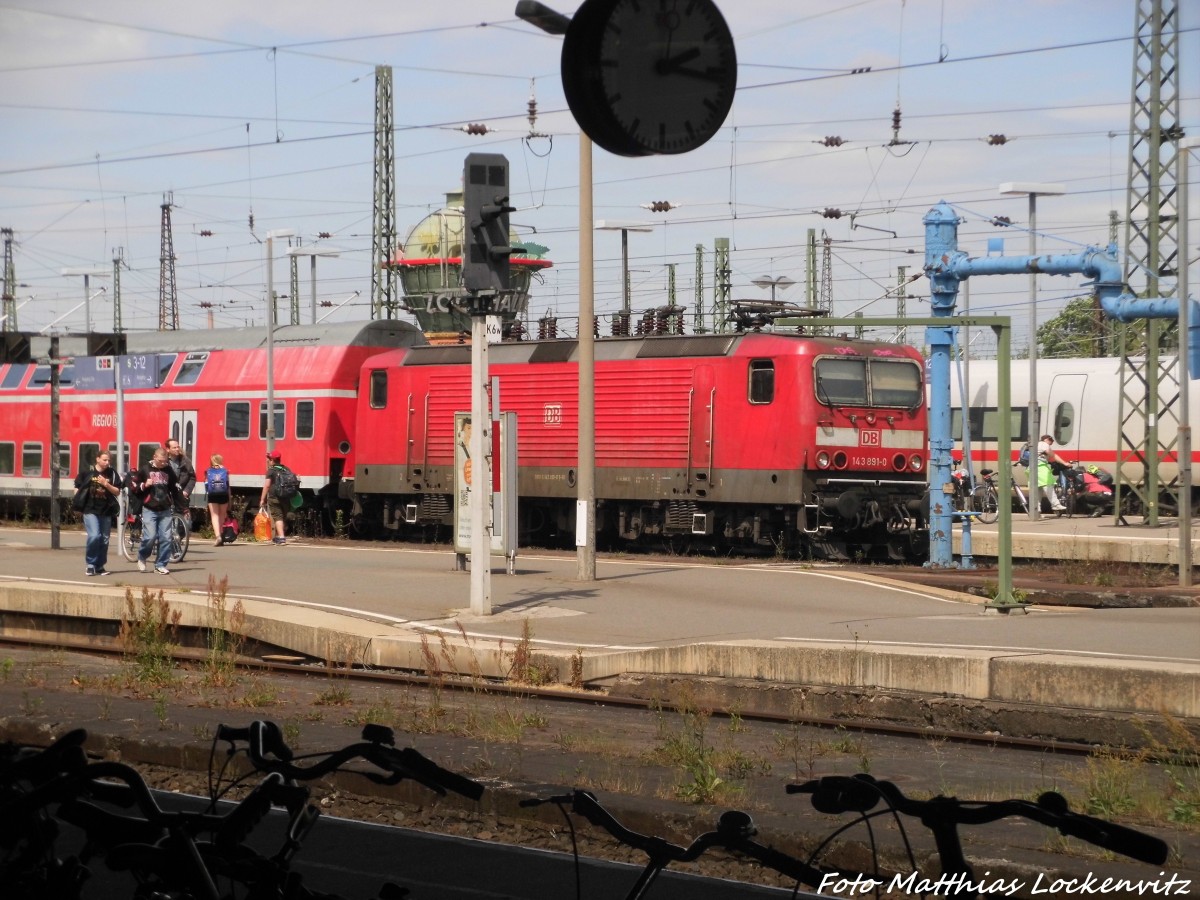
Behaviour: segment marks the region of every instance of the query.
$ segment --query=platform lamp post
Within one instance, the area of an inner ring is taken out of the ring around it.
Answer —
[[[762,276],[753,279],[751,283],[763,289],[770,288],[772,304],[776,300],[776,288],[785,290],[796,283],[794,280],[786,276]]]
[[[92,333],[92,323],[90,311],[90,278],[95,277],[111,277],[111,270],[107,268],[85,267],[65,268],[59,273],[64,276],[82,276],[84,285],[85,333]]]
[[[622,221],[599,220],[595,224],[595,230],[604,231],[621,231],[622,267],[622,311],[627,317],[631,312],[631,293],[629,275],[628,236],[629,232],[650,233],[655,226],[645,223]]]
[[[311,316],[312,325],[317,323],[316,261],[318,256],[334,258],[341,256],[342,250],[334,247],[311,246],[305,247],[290,247],[287,251],[288,256],[297,258],[306,256],[310,258]]]
[[[1040,517],[1040,487],[1038,483],[1039,468],[1035,452],[1041,433],[1040,408],[1037,396],[1037,266],[1030,266],[1029,360],[1029,383],[1028,428],[1030,447],[1029,509],[1028,516],[1031,521],[1038,521]],[[1036,258],[1036,199],[1038,195],[1056,196],[1066,194],[1065,185],[1054,183],[1010,182],[999,185],[999,193],[1003,196],[1028,196],[1029,257]]]
[[[267,232],[265,241],[267,270],[266,280],[267,294],[267,339],[266,398],[267,414],[266,431],[267,453],[274,450],[276,435],[275,431],[274,398],[274,332],[276,325],[276,307],[273,283],[273,241],[278,238],[289,238],[296,234],[295,229],[276,229]]]
[[[595,413],[594,390],[594,263],[592,141],[581,129],[579,160],[579,266],[578,393],[578,438],[576,522],[577,578],[581,581],[594,581],[596,576],[595,541]],[[514,15],[552,35],[565,35],[572,19],[534,0],[518,0]]]

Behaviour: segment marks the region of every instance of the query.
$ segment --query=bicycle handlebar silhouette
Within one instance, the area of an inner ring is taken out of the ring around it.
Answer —
[[[786,786],[787,793],[806,793],[811,795],[813,807],[820,812],[869,814],[882,800],[888,810],[917,818],[933,835],[944,873],[972,875],[972,870],[964,855],[958,832],[958,825],[978,825],[1009,817],[1023,817],[1055,829],[1061,833],[1146,863],[1162,865],[1168,857],[1168,845],[1158,838],[1133,829],[1070,810],[1066,799],[1056,792],[1044,792],[1036,802],[1014,799],[998,801],[968,801],[942,796],[922,801],[906,797],[894,783],[859,774],[852,776],[830,776]]]
[[[686,848],[659,837],[642,834],[626,827],[602,805],[594,795],[587,791],[577,789],[568,794],[521,800],[519,806],[532,807],[548,803],[558,806],[564,813],[567,809],[606,831],[621,843],[647,854],[648,862],[626,896],[626,900],[641,898],[661,872],[671,863],[694,861],[711,848],[720,847],[752,858],[769,868],[801,883],[816,887],[829,872],[820,870],[787,854],[752,840],[758,831],[750,816],[745,812],[733,810],[721,814],[716,829],[697,836]]]

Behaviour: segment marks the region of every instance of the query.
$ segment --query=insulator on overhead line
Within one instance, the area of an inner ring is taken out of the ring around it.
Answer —
[[[987,144],[991,146],[998,146],[1006,144],[1008,140],[1007,136],[1003,134],[989,134],[987,140]]]
[[[478,123],[470,123],[461,127],[461,130],[470,135],[486,135],[489,131],[488,127],[484,124]]]
[[[202,229],[199,233],[200,236],[205,237],[209,237],[213,235],[212,231],[208,229]]]
[[[850,74],[862,74],[867,73],[871,71],[871,67],[869,66],[864,67],[854,68],[850,70]]]
[[[331,238],[331,233],[327,231],[322,231],[317,234],[319,239],[327,239]]]
[[[991,223],[994,227],[1009,227],[1012,223],[1010,217],[1004,216],[996,216],[992,218]]]
[[[642,204],[642,207],[653,212],[666,212],[678,207],[669,201],[653,201],[646,204]]]
[[[821,211],[821,215],[826,218],[835,219],[842,217],[843,213],[839,208],[829,208],[827,207]]]
[[[837,147],[843,145],[844,141],[840,136],[826,136],[820,143],[827,147]]]

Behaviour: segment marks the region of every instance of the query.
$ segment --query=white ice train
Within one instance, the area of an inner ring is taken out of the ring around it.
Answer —
[[[1141,461],[1131,459],[1131,447],[1144,448],[1143,417],[1131,416],[1132,404],[1128,399],[1122,412],[1126,420],[1123,429],[1119,422],[1119,401],[1122,391],[1122,369],[1119,357],[1082,359],[1046,359],[1037,361],[1037,390],[1041,414],[1040,433],[1054,436],[1057,451],[1068,461],[1098,465],[1116,474],[1119,451],[1128,460],[1122,468],[1128,479],[1139,480],[1144,476]],[[1015,460],[1022,445],[1030,439],[1028,417],[1029,387],[1029,360],[1010,361],[1011,445],[1007,454],[998,450],[997,361],[993,359],[951,363],[952,431],[961,450],[963,395],[960,378],[965,382],[970,427],[972,464],[977,469],[996,466],[999,459]],[[1160,443],[1175,443],[1181,410],[1174,374],[1169,386],[1160,387],[1160,397],[1173,399],[1171,411],[1159,418],[1159,427],[1171,430],[1160,436]],[[1171,452],[1159,459],[1160,484],[1170,484],[1178,475],[1177,457]],[[1194,430],[1200,423],[1200,383],[1189,383],[1189,422]],[[1163,357],[1160,366],[1175,374],[1175,359]],[[1192,466],[1195,471],[1198,458],[1193,440]],[[1143,382],[1131,380],[1125,396],[1129,397],[1134,386]],[[1139,402],[1145,404],[1143,387]],[[1137,371],[1145,369],[1139,360]]]

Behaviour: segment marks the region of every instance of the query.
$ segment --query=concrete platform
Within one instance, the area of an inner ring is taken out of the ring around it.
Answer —
[[[429,673],[432,666],[496,679],[510,675],[518,650],[551,681],[602,684],[692,677],[734,686],[764,708],[794,706],[796,692],[823,692],[833,709],[887,696],[907,698],[915,720],[951,700],[988,709],[1069,710],[1094,724],[1062,739],[1085,737],[1110,717],[1162,717],[1200,721],[1200,608],[1101,610],[1031,608],[1025,613],[987,615],[979,598],[815,565],[601,560],[594,583],[576,581],[574,555],[519,556],[515,576],[494,569],[490,615],[471,612],[468,574],[454,571],[452,552],[344,543],[208,546],[199,541],[169,577],[138,573],[131,564],[110,558],[111,576],[101,579],[83,577],[82,535],[63,534],[63,549],[49,550],[46,532],[0,528],[0,636],[50,639],[63,645],[111,643],[129,601],[160,590],[186,629],[211,625],[210,580],[227,579],[227,603],[240,602],[245,610],[244,633],[263,648],[316,660]],[[1023,545],[1054,540],[1062,520],[1044,520],[1037,535],[1019,538]],[[1098,520],[1081,520],[1075,539],[1093,547],[1100,540],[1084,531],[1106,527]]]

